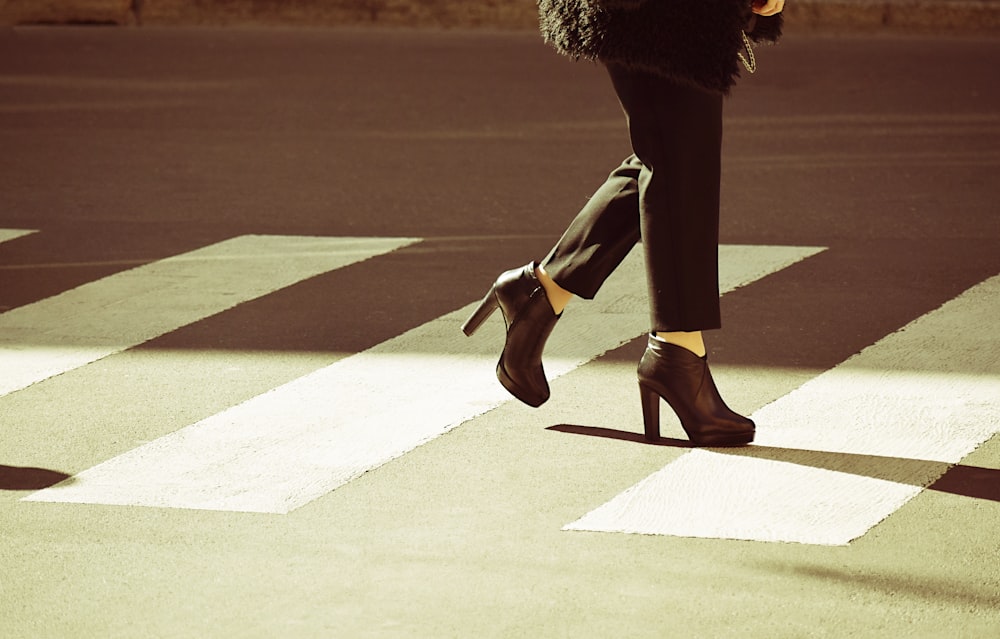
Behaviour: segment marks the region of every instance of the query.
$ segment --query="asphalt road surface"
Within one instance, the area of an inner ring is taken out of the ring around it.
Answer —
[[[758,51],[759,71],[741,82],[726,104],[721,255],[724,329],[707,337],[716,378],[730,404],[758,421],[758,441],[744,450],[692,450],[667,412],[662,442],[643,443],[634,374],[646,331],[640,247],[593,301],[571,303],[546,356],[554,397],[537,411],[509,399],[492,376],[503,335],[498,316],[471,339],[457,327],[499,272],[541,257],[593,190],[629,151],[622,116],[602,69],[554,56],[533,33],[364,30],[19,28],[0,32],[0,629],[5,637],[885,637],[995,637],[1000,621],[1000,192],[1000,40],[790,34],[780,46]]]

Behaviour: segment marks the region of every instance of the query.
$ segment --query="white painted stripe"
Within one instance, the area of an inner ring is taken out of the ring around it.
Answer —
[[[1000,275],[987,280],[752,415],[759,427],[755,446],[725,452],[700,449],[691,451],[569,526],[565,529],[841,545],[849,543],[889,516],[1000,429],[1000,332],[990,329],[1000,316]]]
[[[510,399],[494,378],[494,366],[503,338],[503,323],[495,318],[470,340],[461,335],[460,324],[475,307],[474,303],[370,349],[347,358],[83,472],[70,480],[26,498],[33,501],[115,504],[276,513],[287,513]],[[553,335],[546,352],[546,370],[553,379],[645,332],[648,324],[641,254],[637,249],[618,270],[595,301],[576,305]],[[721,248],[723,290],[734,289],[822,250],[817,248],[728,246]]]
[[[10,229],[6,229],[0,228],[0,243],[11,240],[37,232],[36,230]]]
[[[313,276],[382,254],[418,241],[411,238],[337,238],[246,235],[132,269],[81,286],[41,301],[0,314],[0,396],[132,347],[176,329]]]

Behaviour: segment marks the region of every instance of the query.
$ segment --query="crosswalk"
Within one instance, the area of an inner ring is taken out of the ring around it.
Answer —
[[[16,239],[36,232],[35,230],[25,229],[0,229],[0,243]]]
[[[886,517],[996,431],[1000,420],[1000,348],[983,348],[978,358],[943,367],[932,336],[958,317],[991,317],[1000,311],[1000,278],[994,278],[760,411],[758,445],[734,452],[693,450],[618,497],[567,525],[565,529],[835,544],[846,543]],[[492,376],[503,327],[495,320],[473,339],[456,339],[460,325],[476,302],[461,308],[82,471],[67,481],[24,497],[29,502],[119,505],[286,514],[511,400]],[[0,398],[61,373],[83,367],[181,327],[314,276],[416,244],[420,238],[327,238],[280,236],[242,236],[101,279],[0,315]],[[595,301],[577,306],[561,323],[548,345],[545,363],[550,379],[562,376],[645,332],[647,319],[641,249],[635,249]],[[823,247],[743,246],[720,248],[720,288],[727,293],[819,253]],[[679,503],[675,483],[690,484],[711,475],[713,494]],[[730,516],[734,501],[765,507],[734,530]],[[887,470],[876,473],[829,460],[869,461],[887,459]],[[858,421],[850,407],[860,396],[882,410]],[[0,230],[0,241],[17,239],[29,231]],[[759,491],[747,499],[747,477],[758,478]],[[928,355],[917,364],[909,355],[915,349]]]
[[[321,273],[327,272],[416,242],[411,238],[328,238],[281,236],[243,236],[135,268],[69,290],[54,297],[0,314],[0,396],[117,353],[194,322]]]
[[[734,452],[694,450],[572,524],[565,529],[843,545],[860,536],[916,495],[1000,429],[1000,333],[963,330],[967,325],[988,326],[1000,315],[1000,279],[997,275],[756,412],[753,417],[762,427],[753,447]]]

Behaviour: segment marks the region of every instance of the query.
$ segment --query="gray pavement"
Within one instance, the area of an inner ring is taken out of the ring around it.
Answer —
[[[1000,439],[994,436],[928,488],[848,546],[562,531],[562,527],[688,452],[679,437],[644,446],[632,375],[643,341],[636,338],[553,382],[553,399],[538,411],[510,402],[286,515],[21,501],[35,489],[89,468],[477,300],[496,273],[541,255],[607,172],[628,152],[621,115],[600,68],[563,61],[526,32],[418,32],[389,30],[16,28],[0,32],[0,228],[38,231],[0,244],[0,311],[26,308],[74,287],[237,236],[254,234],[423,238],[407,248],[309,279],[167,333],[131,349],[0,398],[0,629],[9,637],[647,636],[652,637],[993,637],[1000,626]],[[744,79],[727,104],[722,239],[727,244],[822,246],[825,252],[724,296],[725,330],[710,336],[713,366],[731,404],[752,412],[1000,272],[1000,220],[996,179],[1000,130],[999,42],[991,38],[875,35],[843,37],[792,32],[782,46],[760,52],[758,74]],[[955,332],[983,334],[983,348],[995,348],[995,325],[957,323]]]

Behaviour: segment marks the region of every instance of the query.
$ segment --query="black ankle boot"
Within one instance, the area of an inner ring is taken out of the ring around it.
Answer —
[[[726,406],[716,387],[707,364],[707,358],[699,357],[684,347],[664,342],[650,336],[646,350],[639,364],[638,374],[646,440],[659,439],[659,398],[663,398],[674,410],[693,445],[698,446],[737,446],[749,443],[754,439],[755,427],[753,421],[734,412]]]
[[[501,384],[516,398],[533,407],[538,407],[549,398],[549,389],[541,361],[545,343],[560,315],[555,315],[544,290],[534,273],[535,264],[531,263],[522,268],[510,270],[501,274],[472,316],[463,324],[462,329],[466,335],[472,335],[487,318],[499,307],[503,314],[507,329],[505,345],[497,366],[497,377]]]

